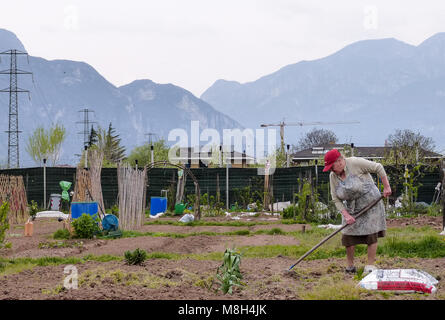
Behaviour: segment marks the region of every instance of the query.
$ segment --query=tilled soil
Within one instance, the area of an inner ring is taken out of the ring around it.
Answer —
[[[214,276],[222,261],[206,260],[198,260],[187,258],[178,260],[160,259],[149,259],[139,266],[129,266],[123,261],[98,262],[90,261],[76,265],[79,277],[79,289],[64,289],[63,285],[68,273],[63,273],[66,265],[46,266],[39,266],[13,274],[0,276],[0,299],[43,299],[74,300],[78,299],[99,300],[107,299],[158,300],[186,299],[191,300],[214,299],[253,300],[257,299],[290,300],[308,299],[307,292],[317,292],[317,286],[321,282],[356,284],[357,280],[351,275],[344,273],[345,259],[304,260],[290,272],[286,271],[296,260],[282,256],[272,258],[243,258],[241,265],[244,286],[236,287],[232,295],[223,295]],[[76,246],[80,240],[68,240],[74,247],[42,249],[38,249],[39,243],[47,241],[56,241],[50,238],[56,230],[62,228],[61,222],[48,220],[34,222],[34,236],[24,238],[22,226],[14,226],[9,230],[7,241],[12,242],[12,249],[3,249],[1,255],[8,258],[29,257],[81,257],[91,254],[97,256],[107,254],[121,257],[125,251],[140,248],[150,252],[181,253],[179,254],[222,252],[228,247],[276,245],[298,245],[298,241],[292,236],[259,234],[248,236],[231,236],[199,235],[182,238],[146,236],[111,240],[82,240],[82,246]],[[422,269],[439,279],[438,290],[435,295],[404,294],[382,295],[360,292],[360,299],[444,299],[445,291],[442,287],[442,280],[445,276],[445,258],[433,259],[408,259],[394,258],[378,261],[378,268],[411,268]],[[303,225],[288,225],[276,223],[268,225],[257,225],[248,227],[145,225],[138,232],[192,233],[207,232],[223,233],[241,230],[257,231],[278,228],[284,231],[297,231],[302,229]],[[388,219],[387,223],[388,227],[422,226],[429,225],[438,230],[442,229],[442,217],[422,217],[408,219]],[[356,259],[359,266],[366,262],[363,256]],[[215,221],[228,220],[214,218]]]

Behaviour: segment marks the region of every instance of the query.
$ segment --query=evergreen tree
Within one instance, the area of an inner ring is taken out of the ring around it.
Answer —
[[[98,140],[98,134],[96,130],[95,130],[93,126],[92,125],[89,137],[88,146],[89,148],[97,144]]]
[[[99,127],[97,131],[93,129],[90,135],[90,139],[89,144],[92,148],[96,148],[102,151],[104,155],[103,167],[115,167],[117,163],[118,163],[125,158],[125,147],[121,146],[121,140],[112,125],[112,123],[110,123],[107,130]]]

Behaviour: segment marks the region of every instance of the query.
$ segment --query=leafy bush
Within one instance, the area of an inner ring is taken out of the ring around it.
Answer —
[[[38,208],[38,203],[33,200],[31,200],[31,204],[27,205],[29,206],[29,214],[31,217],[35,216],[39,209]]]
[[[2,247],[6,245],[4,243],[6,232],[9,228],[10,227],[8,219],[9,205],[9,203],[5,201],[0,207],[0,247]]]
[[[53,238],[56,239],[69,239],[71,235],[70,236],[70,232],[66,229],[59,229],[53,234]]]
[[[144,262],[147,258],[147,252],[138,248],[132,252],[130,251],[126,251],[124,254],[125,259],[128,265],[138,265]]]
[[[74,233],[76,238],[89,239],[93,238],[94,235],[100,232],[99,226],[97,220],[97,215],[94,215],[94,219],[91,215],[84,213],[78,218],[73,220],[72,225],[74,229]]]
[[[427,215],[430,216],[442,216],[442,210],[440,205],[436,203],[433,203],[432,205],[427,208]]]
[[[295,217],[295,218],[300,216],[300,211],[298,205],[291,205],[284,209],[282,215],[283,219],[291,219]]]

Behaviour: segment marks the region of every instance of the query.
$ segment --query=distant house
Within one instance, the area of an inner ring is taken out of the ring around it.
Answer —
[[[194,152],[194,148],[191,147],[187,148],[180,148],[179,155],[177,159],[180,163],[185,165],[188,167],[193,168],[208,167],[210,163],[217,166],[222,163],[222,159],[219,158],[220,152],[214,155],[212,151],[206,152]],[[228,152],[228,156],[226,157],[229,161],[232,168],[246,168],[247,166],[255,163],[254,158],[243,153],[236,151],[232,150],[231,152]],[[224,162],[222,166],[225,166]]]
[[[291,155],[292,163],[294,166],[299,165],[308,165],[310,161],[318,160],[323,158],[325,153],[333,149],[337,149],[343,153],[347,156],[351,156],[362,157],[367,159],[372,160],[382,159],[386,153],[390,151],[392,147],[388,146],[378,147],[362,147],[346,144],[324,144],[297,152]],[[428,151],[422,149],[421,151],[425,157],[425,158],[433,161],[443,158],[443,155],[434,152]]]

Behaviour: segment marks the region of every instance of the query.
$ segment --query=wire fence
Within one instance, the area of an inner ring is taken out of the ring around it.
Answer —
[[[228,207],[232,206],[236,202],[240,200],[240,190],[247,189],[253,201],[262,200],[264,193],[264,175],[258,175],[257,168],[229,168],[228,173],[228,180],[226,180],[226,168],[197,168],[190,169],[198,181],[202,195],[206,194],[215,198],[219,196],[220,202],[227,206],[226,199],[229,198]],[[327,203],[331,198],[329,192],[329,174],[322,171],[323,167],[318,166],[308,166],[305,167],[276,168],[274,174],[270,176],[271,184],[271,194],[273,202],[286,201],[291,201],[295,199],[294,195],[299,193],[305,180],[312,183],[312,190],[318,192],[320,201]],[[59,184],[61,180],[73,182],[72,191],[76,180],[76,168],[68,167],[46,167],[46,198],[44,196],[44,171],[42,166],[33,168],[11,169],[0,170],[0,174],[23,176],[28,202],[32,200],[36,201],[40,207],[44,207],[44,198],[50,200],[50,194],[60,194],[62,190]],[[148,173],[148,180],[146,194],[146,203],[148,208],[151,196],[161,196],[161,190],[168,190],[167,194],[175,196],[178,179],[178,170],[174,168],[153,168]],[[417,179],[418,193],[417,202],[431,203],[435,192],[435,188],[440,180],[440,168],[424,169],[422,175]],[[103,168],[101,174],[101,181],[104,204],[107,209],[118,204],[118,184],[116,168]],[[186,196],[195,194],[195,187],[191,178],[186,178],[184,203],[188,200]],[[396,185],[391,184],[394,194],[393,199],[401,194],[405,189],[403,181]],[[375,183],[381,183],[375,175]]]

